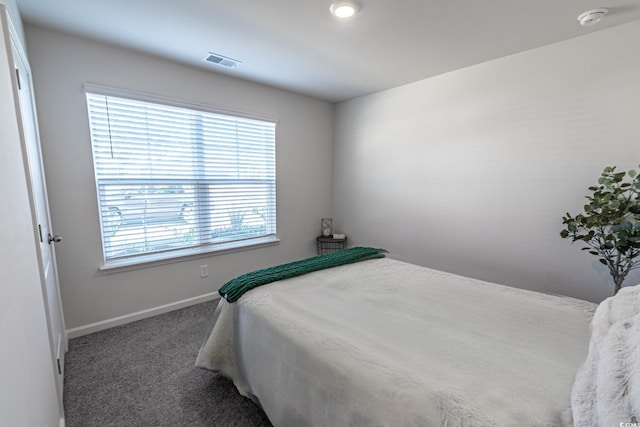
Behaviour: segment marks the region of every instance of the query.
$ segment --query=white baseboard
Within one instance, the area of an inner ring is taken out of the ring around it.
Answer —
[[[66,331],[68,339],[74,338],[103,330],[140,320],[186,307],[200,303],[221,298],[217,292],[210,293],[157,307],[102,321],[69,329]]]

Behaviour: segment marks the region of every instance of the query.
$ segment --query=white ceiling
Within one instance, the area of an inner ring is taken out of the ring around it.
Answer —
[[[124,46],[181,62],[334,102],[382,90],[468,66],[640,19],[640,3],[636,0],[430,0],[360,0],[360,13],[349,21],[339,22],[329,14],[329,0],[16,0],[25,23],[43,26]],[[576,17],[586,9],[605,7],[610,11],[603,21],[592,27],[580,27]],[[209,51],[242,61],[235,69],[230,70],[201,61]]]

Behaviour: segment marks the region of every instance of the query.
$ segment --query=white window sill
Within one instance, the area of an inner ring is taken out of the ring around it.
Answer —
[[[163,253],[140,256],[134,258],[110,261],[99,267],[100,272],[108,274],[139,269],[160,265],[185,261],[210,256],[217,255],[275,245],[279,245],[280,239],[275,236],[270,236],[256,239],[218,244],[213,246],[193,248],[173,251]]]

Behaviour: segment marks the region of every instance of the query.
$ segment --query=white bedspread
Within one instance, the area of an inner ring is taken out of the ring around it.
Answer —
[[[468,426],[550,426],[571,425],[570,394],[576,371],[586,358],[589,340],[589,323],[596,305],[579,300],[531,292],[470,279],[384,258],[329,269],[259,287],[247,293],[234,305],[222,300],[217,310],[214,328],[201,349],[196,365],[218,371],[232,378],[241,394],[257,399],[275,426]]]
[[[621,289],[616,296],[608,298],[599,305],[592,321],[592,335],[587,360],[578,373],[572,392],[572,407],[575,424],[582,427],[611,426],[618,426],[625,423],[640,423],[640,285]]]

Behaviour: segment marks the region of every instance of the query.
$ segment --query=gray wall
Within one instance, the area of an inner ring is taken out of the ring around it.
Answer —
[[[595,184],[604,166],[615,165],[622,169],[636,167],[640,161],[640,59],[637,42],[640,38],[640,21],[474,66],[339,104],[335,109],[334,210],[339,227],[349,233],[352,243],[386,247],[395,257],[442,270],[515,286],[599,301],[613,292],[608,272],[592,257],[559,237],[562,215],[568,211],[576,214],[584,204],[588,186]],[[627,284],[640,283],[638,273]]]
[[[26,28],[34,78],[54,229],[65,238],[57,250],[66,323],[70,329],[213,292],[228,279],[249,270],[314,254],[313,242],[321,216],[335,216],[335,228],[348,233],[351,243],[386,247],[396,257],[428,266],[510,285],[565,294],[598,301],[610,294],[613,285],[597,261],[558,237],[562,213],[581,209],[587,187],[594,182],[605,165],[615,164],[624,169],[637,166],[640,129],[638,122],[640,60],[635,53],[633,41],[640,37],[640,24],[635,22],[335,105],[185,66],[157,58],[32,26]],[[278,117],[278,233],[283,242],[277,246],[106,275],[99,272],[101,254],[90,143],[82,85],[84,81]],[[200,280],[198,265],[209,264],[210,278]]]
[[[171,62],[162,59],[32,26],[25,27],[31,57],[53,225],[56,233],[62,235],[64,240],[57,248],[61,289],[67,327],[71,329],[214,292],[226,281],[239,274],[262,267],[313,255],[321,217],[331,215],[332,104]],[[277,131],[277,192],[279,245],[106,275],[98,271],[102,258],[91,148],[85,100],[81,85],[88,82],[278,118]],[[205,279],[199,278],[199,265],[208,264],[210,275]]]
[[[60,421],[53,365],[48,333],[43,294],[38,266],[38,258],[25,169],[26,165],[21,143],[12,86],[14,68],[9,59],[9,51],[5,49],[9,42],[0,31],[0,152],[0,193],[2,201],[0,205],[0,235],[2,239],[0,252],[0,426],[58,426]],[[0,4],[8,5],[12,21],[20,32],[20,19],[13,1],[0,0]],[[1,7],[0,13],[5,14]]]

